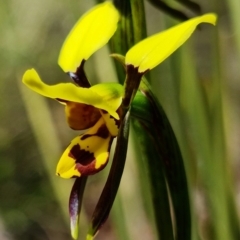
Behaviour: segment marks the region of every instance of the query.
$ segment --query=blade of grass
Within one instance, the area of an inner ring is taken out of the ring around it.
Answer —
[[[171,219],[170,207],[167,188],[161,162],[159,158],[159,155],[156,149],[155,137],[151,131],[153,125],[149,125],[144,122],[135,120],[133,123],[134,129],[138,137],[136,138],[140,146],[141,152],[141,159],[138,160],[140,166],[147,171],[149,180],[150,182],[151,196],[153,204],[155,218],[158,235],[158,239],[167,240],[174,239],[173,235],[173,231]],[[145,130],[149,134],[142,134]]]
[[[238,58],[240,55],[240,36],[239,19],[240,5],[240,1],[232,0],[228,0],[227,2],[226,0],[226,5],[228,5],[229,11],[230,12],[229,16],[231,20],[231,23],[234,34],[234,41],[235,41],[238,53]]]
[[[216,230],[216,234],[219,239],[229,238],[236,239],[240,238],[240,231],[239,224],[233,192],[233,182],[229,159],[226,147],[226,142],[225,137],[226,135],[224,121],[224,113],[223,100],[226,95],[223,69],[224,69],[220,46],[220,38],[219,29],[217,29],[213,32],[212,41],[212,49],[211,56],[213,65],[212,80],[212,86],[210,100],[210,105],[212,113],[211,122],[210,121],[212,132],[212,160],[209,165],[212,170],[219,174],[215,174],[209,175],[211,180],[216,186],[215,190],[216,196],[213,191],[210,191],[210,199],[215,211],[215,218],[220,218],[216,223],[214,220]],[[220,216],[225,216],[221,220]]]
[[[176,227],[176,239],[191,239],[191,227],[190,206],[188,192],[188,188],[185,170],[183,161],[182,157],[176,138],[169,121],[164,111],[152,93],[150,88],[147,82],[144,79],[141,84],[140,88],[150,101],[152,106],[153,118],[152,126],[154,126],[155,140],[158,145],[159,156],[161,156],[162,163],[168,184],[171,195],[175,215]]]
[[[67,209],[65,205],[68,201],[68,196],[66,193],[66,189],[70,189],[71,181],[64,181],[61,183],[61,187],[59,187],[59,183],[55,174],[55,166],[56,162],[61,154],[61,147],[50,112],[45,99],[32,92],[28,89],[20,82],[19,87],[22,98],[25,105],[30,125],[32,129],[34,134],[45,165],[51,183],[62,208],[65,218],[68,219],[68,214]],[[55,144],[48,144],[53,143]]]

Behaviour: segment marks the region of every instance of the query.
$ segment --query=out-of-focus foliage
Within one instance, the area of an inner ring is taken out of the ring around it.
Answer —
[[[64,109],[58,104],[41,98],[21,87],[21,78],[24,71],[33,66],[42,73],[42,77],[50,83],[69,80],[57,64],[57,60],[60,48],[68,32],[80,15],[96,2],[87,0],[62,1],[46,0],[39,1],[33,0],[17,1],[9,0],[0,2],[0,99],[0,221],[2,226],[0,230],[6,239],[70,239],[68,221],[66,212],[71,180],[66,181],[55,176],[55,166],[62,152],[76,134],[71,131],[64,120]],[[233,193],[235,202],[239,202],[240,181],[239,177],[240,110],[239,106],[240,98],[239,70],[240,54],[239,44],[240,40],[237,24],[240,12],[240,7],[235,0],[227,1],[195,1],[201,5],[203,12],[215,11],[219,18],[217,28],[204,27],[194,35],[191,41],[151,73],[151,83],[172,124],[180,145],[186,163],[193,211],[194,229],[193,239],[222,239],[227,232],[223,223],[234,222],[237,226],[236,216],[221,211],[223,204],[232,208],[231,198],[228,203],[221,194],[226,190]],[[117,200],[111,216],[97,239],[137,239],[154,239],[154,228],[149,224],[151,217],[151,209],[146,213],[148,195],[144,172],[139,172],[134,156],[132,143],[130,144],[127,161]],[[108,51],[104,48],[89,60],[86,66],[87,75],[92,82],[116,80],[111,60],[107,56]],[[103,175],[107,173],[107,169],[102,173],[91,178],[87,186],[86,202],[83,207],[83,213],[87,219],[91,215],[103,186]],[[146,2],[147,26],[148,34],[159,31],[173,25],[173,20]],[[237,239],[238,230],[234,234],[228,239]],[[88,229],[83,216],[80,223]],[[217,235],[221,230],[223,235]],[[180,6],[177,2],[171,3]]]
[[[63,1],[59,3],[55,1],[2,1],[0,5],[0,32],[1,36],[0,47],[1,52],[0,63],[1,76],[0,87],[1,99],[0,114],[1,118],[0,129],[0,182],[1,186],[0,205],[1,218],[7,231],[12,239],[67,239],[69,236],[66,210],[60,202],[61,194],[66,203],[69,189],[65,183],[55,176],[55,167],[63,149],[68,143],[68,139],[71,134],[64,120],[64,113],[58,104],[49,105],[50,102],[37,98],[28,91],[20,92],[21,77],[25,69],[34,66],[42,70],[44,76],[51,83],[66,78],[57,64],[57,59],[60,47],[68,30],[87,7],[76,1],[74,5]],[[27,110],[26,102],[31,110]]]

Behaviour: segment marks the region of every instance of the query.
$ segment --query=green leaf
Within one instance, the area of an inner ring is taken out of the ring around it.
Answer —
[[[131,114],[140,121],[150,135],[152,140],[151,144],[155,145],[158,154],[158,158],[162,165],[165,174],[173,205],[176,225],[176,239],[181,240],[187,240],[191,239],[191,221],[188,188],[184,165],[181,153],[174,133],[167,117],[162,108],[153,95],[148,84],[144,78],[139,88],[144,95],[142,96],[137,95],[132,104]],[[158,171],[160,170],[153,165],[149,164],[151,174],[155,175],[154,171]],[[157,192],[152,194],[157,195]],[[158,201],[161,201],[160,196]],[[148,103],[144,103],[145,100]]]
[[[160,10],[164,12],[177,19],[184,21],[184,20],[188,20],[189,18],[181,11],[174,8],[173,8],[165,2],[164,1],[154,0],[148,0],[151,4]]]
[[[162,240],[173,240],[174,238],[171,216],[170,207],[170,203],[163,168],[157,149],[157,145],[155,144],[153,131],[151,123],[140,119],[135,119],[133,122],[133,127],[136,133],[137,138],[136,139],[139,144],[139,150],[142,157],[142,161],[138,161],[141,168],[145,169],[147,172],[150,183],[151,196],[156,223],[156,225],[159,237],[158,238]],[[144,107],[139,111],[146,112],[144,105],[142,106],[138,103],[133,103],[140,107]]]

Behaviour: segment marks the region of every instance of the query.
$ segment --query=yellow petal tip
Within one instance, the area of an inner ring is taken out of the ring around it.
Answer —
[[[60,52],[58,63],[62,69],[66,72],[75,72],[83,60],[87,60],[93,53],[105,45],[113,35],[117,28],[117,23],[119,19],[119,14],[117,10],[111,2],[105,2],[95,6],[83,15],[78,21],[72,29],[66,39],[64,43]]]
[[[215,25],[217,20],[217,15],[213,13],[208,13],[201,16],[196,17],[188,20],[159,33],[153,35],[141,41],[134,46],[127,52],[125,60],[125,65],[133,65],[134,67],[138,67],[138,72],[141,73],[152,69],[161,63],[183,44],[191,35],[199,24],[204,23],[209,23]]]
[[[213,13],[209,13],[207,14],[206,14],[202,16],[205,20],[204,22],[210,23],[214,25],[215,26],[217,22],[217,14]]]
[[[27,85],[28,85],[28,82],[32,79],[36,79],[36,77],[39,77],[35,69],[33,68],[26,70],[22,78],[22,82]]]
[[[22,82],[29,88],[34,91],[38,93],[43,95],[45,94],[42,94],[42,90],[43,90],[45,85],[42,81],[36,70],[33,68],[26,71],[25,72],[22,78]]]

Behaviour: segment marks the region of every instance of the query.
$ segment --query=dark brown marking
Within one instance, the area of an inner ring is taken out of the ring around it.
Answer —
[[[82,176],[90,175],[95,173],[99,171],[101,169],[95,169],[95,165],[96,161],[94,154],[90,152],[83,149],[81,149],[80,145],[76,144],[71,150],[69,154],[69,157],[73,158],[75,161],[76,162],[75,169],[77,169],[81,175]],[[78,176],[73,176],[73,178],[76,177]]]
[[[81,149],[79,144],[75,144],[77,145],[74,145],[70,151],[69,156],[70,157],[74,159],[75,159],[76,163],[81,163],[79,164],[86,166],[84,165],[89,165],[91,163],[95,160],[94,154],[90,152],[83,149]]]
[[[124,108],[128,109],[139,87],[141,80],[142,77],[148,70],[142,73],[138,72],[138,67],[134,67],[133,65],[129,64],[128,66],[127,64],[126,71],[127,73],[125,83],[125,94],[123,99],[122,104]]]
[[[104,124],[100,126],[98,130],[95,134],[84,134],[81,138],[81,140],[84,140],[92,136],[96,136],[100,137],[104,139],[108,138],[109,134],[109,132],[105,124]]]
[[[104,139],[108,138],[109,134],[109,132],[105,124],[103,124],[98,130],[96,134],[98,136]]]
[[[76,164],[75,169],[76,169],[80,172],[81,176],[85,176],[94,174],[98,172],[103,169],[106,165],[108,161],[108,157],[106,160],[105,164],[104,164],[97,169],[95,167],[96,160],[94,154],[88,151],[81,149],[79,145],[74,145],[69,154],[69,157],[73,158],[76,162]],[[110,149],[113,138],[111,138],[109,144],[109,151]],[[79,176],[73,176],[73,178],[77,177]]]
[[[56,99],[57,101],[65,103],[70,102],[68,101],[63,99],[57,98]]]
[[[91,127],[94,126],[101,116],[100,111],[94,107],[90,105],[80,103],[72,102],[68,102],[66,106],[66,109],[68,113],[67,116],[68,125],[73,129],[76,130],[83,130]]]
[[[105,110],[101,109],[101,110],[103,114],[107,114],[108,112]]]

